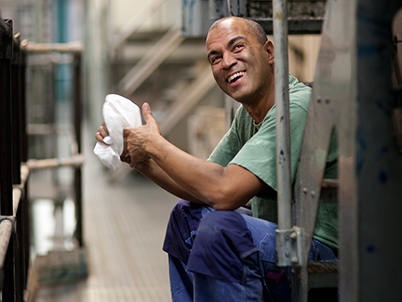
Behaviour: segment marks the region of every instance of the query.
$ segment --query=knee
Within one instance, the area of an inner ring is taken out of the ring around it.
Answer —
[[[228,230],[232,230],[237,229],[242,227],[242,222],[243,218],[237,213],[233,211],[216,211],[207,214],[201,219],[197,234],[197,241],[202,241],[202,244],[219,244],[222,238]]]
[[[242,216],[238,213],[234,211],[215,211],[206,215],[201,221],[197,233],[197,237],[194,243],[203,247],[202,251],[207,252],[216,251],[216,252],[230,249],[239,257],[243,256],[239,253],[242,249],[237,246],[242,245],[249,247],[254,246],[251,234]]]
[[[252,237],[242,216],[238,213],[234,211],[215,211],[204,216],[200,223],[197,234],[188,264],[189,271],[219,278],[223,280],[233,280],[239,283],[242,279],[244,268],[242,260],[253,253],[257,252],[257,248],[253,243]]]
[[[191,248],[192,248],[193,236],[194,238],[201,216],[201,207],[185,200],[180,200],[174,207],[171,213],[167,227],[163,249],[165,251],[179,259],[185,263],[187,263]]]

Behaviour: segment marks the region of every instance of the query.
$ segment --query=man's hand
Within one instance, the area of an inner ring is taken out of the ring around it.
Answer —
[[[95,137],[97,140],[99,142],[103,144],[108,145],[108,144],[104,142],[104,138],[110,135],[108,130],[105,121],[104,123],[103,121],[102,126],[99,127],[98,131],[95,135]],[[127,157],[126,155],[128,152],[127,148],[127,144],[125,142],[124,147],[124,149],[120,157],[121,161],[124,162],[128,163],[130,166],[131,162],[129,154]]]
[[[157,143],[157,139],[161,136],[159,127],[156,121],[153,117],[150,107],[148,103],[144,103],[142,107],[143,115],[146,123],[144,126],[128,129],[123,129],[123,135],[126,140],[125,143],[125,149],[129,150],[130,156],[130,167],[134,168],[139,163],[149,159],[149,150]]]

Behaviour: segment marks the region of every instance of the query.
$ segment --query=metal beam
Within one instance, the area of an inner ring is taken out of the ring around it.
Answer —
[[[157,11],[167,0],[155,0],[150,3],[146,2],[147,5],[143,5],[141,10],[135,15],[134,15],[132,19],[128,21],[121,31],[112,38],[112,46],[115,50],[119,48],[125,41],[143,25],[145,21]]]
[[[321,31],[323,22],[323,18],[310,18],[296,19],[288,18],[288,33],[291,35],[317,34],[321,34]],[[273,20],[270,18],[253,19],[257,22],[264,28],[265,32],[269,35],[273,33]]]
[[[156,70],[158,66],[170,56],[173,52],[184,40],[184,38],[180,36],[179,31],[174,27],[172,27],[150,50],[123,78],[119,83],[118,87],[122,94],[126,95],[130,95]]]
[[[169,109],[164,115],[164,117],[159,123],[160,128],[163,135],[168,135],[181,121],[201,100],[214,86],[215,82],[209,64],[204,69],[194,81],[185,89],[183,91],[176,99]]]

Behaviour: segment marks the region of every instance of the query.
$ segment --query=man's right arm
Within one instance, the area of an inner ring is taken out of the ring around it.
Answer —
[[[204,203],[193,196],[186,191],[179,185],[163,170],[157,165],[153,159],[149,159],[139,162],[135,165],[135,169],[143,175],[152,181],[165,190],[174,195],[180,198],[197,203],[202,204]],[[103,122],[102,126],[99,127],[98,131],[95,135],[95,137],[100,143],[104,143],[103,139],[110,134],[109,133],[107,128],[105,122]],[[126,157],[122,157],[122,160],[130,165],[130,156]],[[125,148],[122,154],[126,154],[127,151],[125,143]]]
[[[136,164],[135,169],[143,175],[165,190],[174,195],[180,198],[196,203],[201,204],[205,204],[201,200],[197,199],[186,191],[179,185],[163,170],[159,167],[153,159],[150,159],[143,161]]]

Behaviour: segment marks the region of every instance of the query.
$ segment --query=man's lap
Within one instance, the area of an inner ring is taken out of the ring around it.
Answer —
[[[275,232],[278,227],[275,223],[252,217],[239,211],[214,211],[211,207],[193,204],[190,202],[181,200],[173,210],[169,223],[164,246],[165,251],[178,258],[186,264],[192,258],[189,269],[195,272],[210,274],[214,277],[221,277],[225,267],[219,267],[219,262],[224,266],[224,263],[233,263],[233,269],[241,269],[239,263],[247,253],[259,252],[265,271],[276,264]],[[336,259],[331,248],[313,239],[309,260],[316,260],[320,257],[324,260]],[[223,257],[225,261],[215,261],[211,269],[211,262],[218,257]],[[184,242],[172,244],[171,240]],[[216,244],[221,240],[221,244]]]

